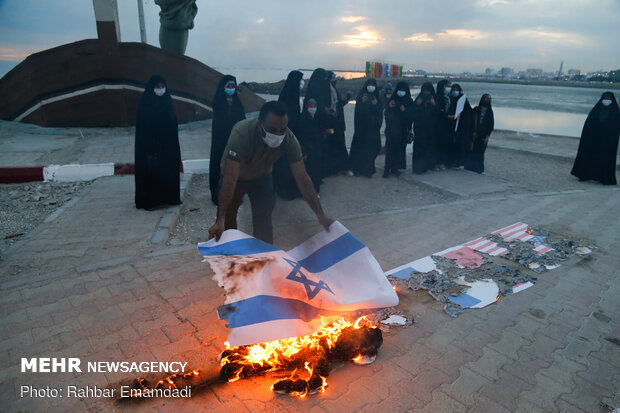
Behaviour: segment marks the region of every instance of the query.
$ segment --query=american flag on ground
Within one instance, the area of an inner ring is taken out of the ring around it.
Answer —
[[[497,230],[491,234],[501,236],[506,242],[519,241],[524,241],[522,242],[531,241],[534,245],[534,249],[537,253],[537,255],[542,255],[552,250],[552,248],[544,244],[543,239],[540,237],[535,236],[530,233],[530,228],[526,223],[518,222],[507,227]]]

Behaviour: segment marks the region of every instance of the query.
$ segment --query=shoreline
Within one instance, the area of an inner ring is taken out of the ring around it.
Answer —
[[[600,83],[584,82],[562,81],[537,81],[533,80],[529,81],[489,79],[452,77],[444,77],[454,83],[472,82],[479,83],[506,84],[512,84],[528,86],[571,87],[577,87],[593,89],[599,89],[620,90],[620,83]],[[285,82],[284,79],[277,82],[241,82],[250,89],[255,93],[262,94],[279,94]],[[378,78],[377,83],[380,88],[385,84],[389,82],[394,85],[400,81],[407,81],[411,87],[420,86],[424,83],[429,81],[435,84],[443,78],[439,77],[402,77],[400,78]],[[354,91],[360,89],[367,78],[362,77],[353,79],[338,79],[337,88],[341,94],[346,93],[349,89]]]

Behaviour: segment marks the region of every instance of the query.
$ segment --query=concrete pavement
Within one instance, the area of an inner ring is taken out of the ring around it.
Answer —
[[[20,373],[20,357],[51,356],[79,357],[89,361],[186,361],[209,376],[217,371],[216,355],[223,349],[226,331],[214,312],[224,299],[192,244],[168,247],[158,241],[154,234],[171,223],[170,210],[148,212],[135,210],[132,205],[133,183],[132,177],[107,177],[96,180],[75,204],[27,238],[4,259],[0,276],[2,319],[0,394],[7,411],[115,411],[409,411],[445,412],[450,411],[496,412],[503,411],[599,411],[599,403],[611,399],[620,387],[619,348],[605,338],[620,336],[618,297],[619,292],[620,205],[618,189],[593,186],[584,190],[541,193],[506,191],[468,196],[436,204],[378,212],[349,205],[349,213],[336,216],[369,247],[385,270],[520,220],[573,238],[593,240],[600,248],[589,258],[544,274],[534,287],[481,310],[470,311],[453,320],[424,293],[416,293],[400,302],[401,309],[417,319],[413,326],[387,333],[378,358],[371,366],[336,365],[325,394],[300,400],[271,394],[269,378],[257,378],[228,384],[214,383],[190,399],[157,399],[126,405],[99,398],[19,398],[20,385],[61,387],[67,385],[115,386],[134,375],[121,373],[47,374]],[[319,229],[310,216],[296,222],[276,220],[276,241],[285,248],[295,245]],[[347,197],[342,193],[323,192],[321,198]],[[453,171],[474,178],[486,178],[460,171]]]

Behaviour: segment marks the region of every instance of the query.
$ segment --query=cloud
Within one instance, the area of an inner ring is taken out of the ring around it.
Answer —
[[[357,33],[344,36],[346,40],[328,42],[329,45],[343,45],[348,46],[354,48],[365,48],[369,47],[374,46],[382,42],[383,39],[377,31],[368,28],[364,26],[359,26],[352,29],[358,32]]]
[[[456,38],[459,40],[476,40],[485,38],[489,35],[487,33],[479,30],[455,29],[446,29],[446,30],[436,33],[436,35],[445,38]]]
[[[427,33],[417,33],[404,39],[405,41],[414,42],[430,42],[434,41],[434,39],[430,37],[431,36]]]
[[[18,50],[13,48],[5,47],[0,47],[0,60],[7,61],[18,62],[24,59],[31,54],[23,51],[24,50]]]
[[[345,23],[355,23],[357,22],[366,20],[366,17],[358,16],[343,16],[345,17],[341,17],[341,21]]]
[[[477,6],[482,7],[492,7],[496,5],[508,5],[512,3],[511,1],[507,0],[478,0],[476,4]]]
[[[257,25],[258,24],[262,24],[265,20],[264,18],[260,18],[256,20]]]
[[[540,27],[535,28],[520,29],[513,32],[515,36],[551,43],[561,43],[565,44],[568,43],[576,45],[582,45],[586,42],[584,36],[574,33],[553,31]]]

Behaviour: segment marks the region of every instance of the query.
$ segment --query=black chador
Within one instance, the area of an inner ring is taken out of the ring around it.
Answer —
[[[241,120],[245,119],[245,111],[238,95],[236,77],[229,75],[224,75],[218,84],[213,101],[212,139],[211,143],[210,156],[209,181],[212,202],[216,205],[218,204],[219,187],[219,183],[221,175],[220,164],[222,156],[232,129],[235,124]]]
[[[615,176],[617,151],[620,132],[620,113],[617,101],[612,92],[605,92],[589,114],[583,127],[577,155],[571,174],[582,180],[594,180],[606,185],[616,185],[617,181]]]
[[[178,136],[178,125],[170,93],[167,89],[165,80],[159,76],[153,76],[149,81],[140,100],[137,113],[135,136],[135,204],[138,209],[151,209],[162,206],[180,204],[180,175],[181,157]]]
[[[299,139],[301,110],[300,105],[300,91],[303,74],[299,71],[291,71],[288,76],[279,96],[278,101],[282,103],[287,107],[288,117],[288,127]],[[301,196],[293,176],[288,162],[285,157],[281,157],[273,166],[273,180],[274,188],[277,194],[286,199],[292,199]]]
[[[326,128],[325,115],[317,112],[317,103],[313,98],[305,100],[300,122],[300,132],[298,137],[304,158],[305,168],[313,183],[315,191],[319,194],[323,175],[324,150],[326,137],[325,128]]]
[[[328,124],[329,128],[324,147],[323,176],[328,176],[343,171],[347,171],[348,155],[345,140],[345,133],[346,127],[344,113],[344,107],[350,99],[350,95],[343,99],[337,89],[335,75],[332,71],[327,71],[326,75],[329,86],[330,95]]]
[[[454,167],[464,166],[468,160],[467,156],[471,133],[472,110],[473,110],[462,89],[459,84],[453,84],[450,99],[450,107],[448,111],[448,115],[450,128],[449,132],[450,136],[447,156],[447,166]],[[459,101],[463,100],[464,104],[460,113],[457,113],[460,109]]]
[[[480,173],[484,173],[484,156],[490,136],[494,128],[494,117],[491,102],[491,96],[485,93],[481,98],[478,106],[473,109],[472,132],[468,149],[469,153],[469,161],[465,163],[465,169]]]
[[[356,175],[360,176],[371,177],[376,172],[375,163],[376,158],[381,148],[381,138],[380,131],[383,121],[383,103],[381,100],[376,81],[374,78],[369,78],[361,89],[356,98],[356,104],[354,118],[354,132],[349,159],[349,169]]]
[[[410,133],[412,133],[412,115],[413,101],[411,97],[409,85],[403,81],[398,83],[385,108],[385,121],[386,125],[385,132],[385,166],[383,176],[387,178],[391,174],[398,176],[400,173],[399,169],[406,169],[406,147]]]
[[[415,101],[413,106],[414,136],[412,162],[412,169],[413,173],[420,174],[434,168],[435,164],[435,144],[439,119],[439,112],[434,98],[435,92],[431,83],[427,82],[422,85],[421,91]]]
[[[449,151],[451,138],[450,127],[452,123],[448,118],[451,100],[450,99],[450,91],[451,85],[449,81],[445,79],[438,82],[435,97],[435,101],[439,115],[437,127],[437,134],[435,142],[435,158],[436,166],[442,169],[449,165]]]

